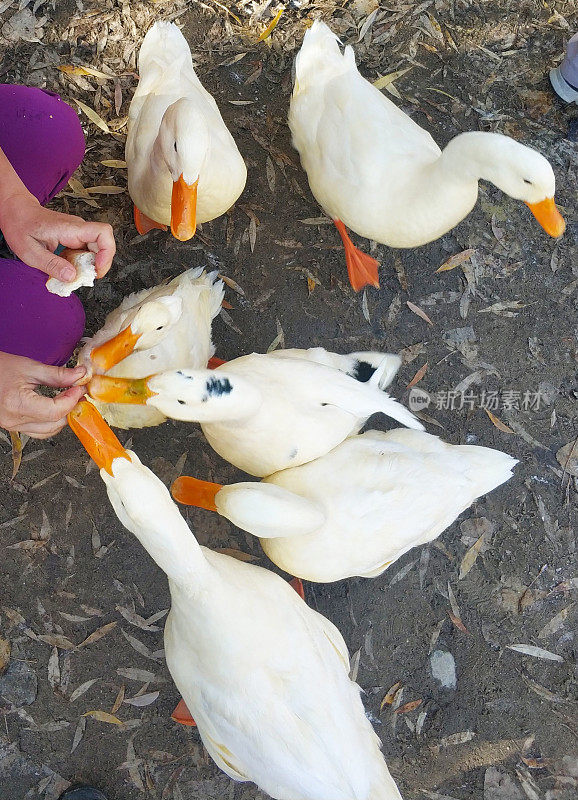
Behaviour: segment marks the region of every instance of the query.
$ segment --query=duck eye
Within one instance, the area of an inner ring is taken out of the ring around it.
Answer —
[[[174,149],[176,153],[177,151],[177,143],[175,140],[174,145]]]
[[[524,183],[529,184],[527,185],[532,185],[532,181],[531,181],[528,179],[524,178]]]

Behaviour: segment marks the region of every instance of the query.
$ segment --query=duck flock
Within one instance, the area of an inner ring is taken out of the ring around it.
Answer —
[[[100,469],[113,510],[168,576],[172,605],[165,627],[166,663],[183,698],[172,718],[197,727],[204,745],[219,767],[235,781],[252,781],[276,800],[393,800],[401,796],[380,752],[380,741],[365,714],[357,684],[350,679],[348,649],[337,627],[305,603],[301,580],[329,582],[356,576],[375,578],[411,548],[436,539],[477,498],[508,480],[517,461],[505,453],[480,446],[451,445],[424,431],[421,421],[387,392],[401,363],[397,355],[379,352],[332,353],[318,347],[246,354],[225,363],[215,356],[210,327],[223,302],[223,286],[217,275],[194,267],[166,284],[128,296],[80,351],[79,362],[87,367],[87,397],[69,414],[69,424]],[[295,80],[288,121],[314,196],[340,231],[352,289],[378,284],[378,262],[354,246],[346,230],[394,247],[415,247],[442,236],[468,214],[476,203],[479,179],[488,180],[514,198],[524,201],[549,235],[561,236],[565,224],[554,203],[555,176],[548,161],[535,151],[499,134],[472,132],[459,135],[441,152],[431,137],[359,74],[351,46],[342,51],[333,32],[318,19],[307,31],[295,64]],[[212,96],[200,85],[186,40],[174,23],[156,22],[146,35],[139,54],[140,81],[130,107],[126,158],[136,226],[140,232],[167,227],[178,240],[191,239],[198,224],[224,214],[243,192],[246,166]],[[182,475],[169,490],[131,451],[124,448],[110,428],[156,427],[168,418],[199,423],[210,446],[229,463],[260,479],[225,486]],[[218,513],[259,539],[268,559],[296,579],[288,582],[274,572],[200,546],[174,501]],[[67,252],[77,271],[76,286],[93,281],[92,253]],[[386,432],[360,429],[377,412],[400,425]]]

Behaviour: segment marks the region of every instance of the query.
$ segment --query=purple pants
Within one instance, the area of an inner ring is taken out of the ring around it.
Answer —
[[[0,146],[26,187],[44,206],[64,187],[84,157],[85,141],[79,120],[73,109],[61,100],[57,94],[32,87],[0,84]],[[47,275],[17,260],[0,258],[0,351],[23,356],[52,365],[62,365],[69,359],[84,330],[85,318],[82,304],[74,294],[67,298],[62,298],[48,292],[45,287]]]

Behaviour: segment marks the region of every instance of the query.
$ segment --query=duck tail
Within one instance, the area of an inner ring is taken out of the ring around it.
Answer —
[[[218,276],[218,271],[206,272],[204,267],[190,268],[184,275],[190,280],[191,285],[195,287],[199,292],[199,299],[209,319],[212,320],[220,313],[224,297],[224,285],[222,280]]]
[[[322,82],[346,70],[350,59],[344,57],[339,47],[339,40],[335,33],[323,22],[317,18],[310,28],[306,31],[302,45],[295,61],[295,76],[294,95],[305,89],[312,83]]]
[[[184,62],[189,62],[192,69],[192,59],[189,46],[184,36],[175,23],[163,21],[157,21],[149,30],[144,38],[139,52],[138,63],[139,72],[141,76],[149,69],[156,67],[164,70],[168,69],[173,70],[178,67]]]
[[[468,478],[472,481],[475,496],[479,497],[490,492],[512,477],[514,468],[518,461],[506,453],[495,449],[473,445],[460,445],[455,448],[464,460]]]

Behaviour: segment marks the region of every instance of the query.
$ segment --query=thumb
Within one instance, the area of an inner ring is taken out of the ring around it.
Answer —
[[[30,249],[26,259],[23,259],[28,265],[45,273],[49,276],[57,279],[63,282],[69,282],[75,279],[76,275],[76,270],[68,261],[51,252],[39,243],[35,243]]]
[[[36,362],[30,373],[30,378],[34,381],[41,385],[60,388],[70,387],[86,375],[86,368],[83,366],[79,366],[72,369],[47,365]]]

